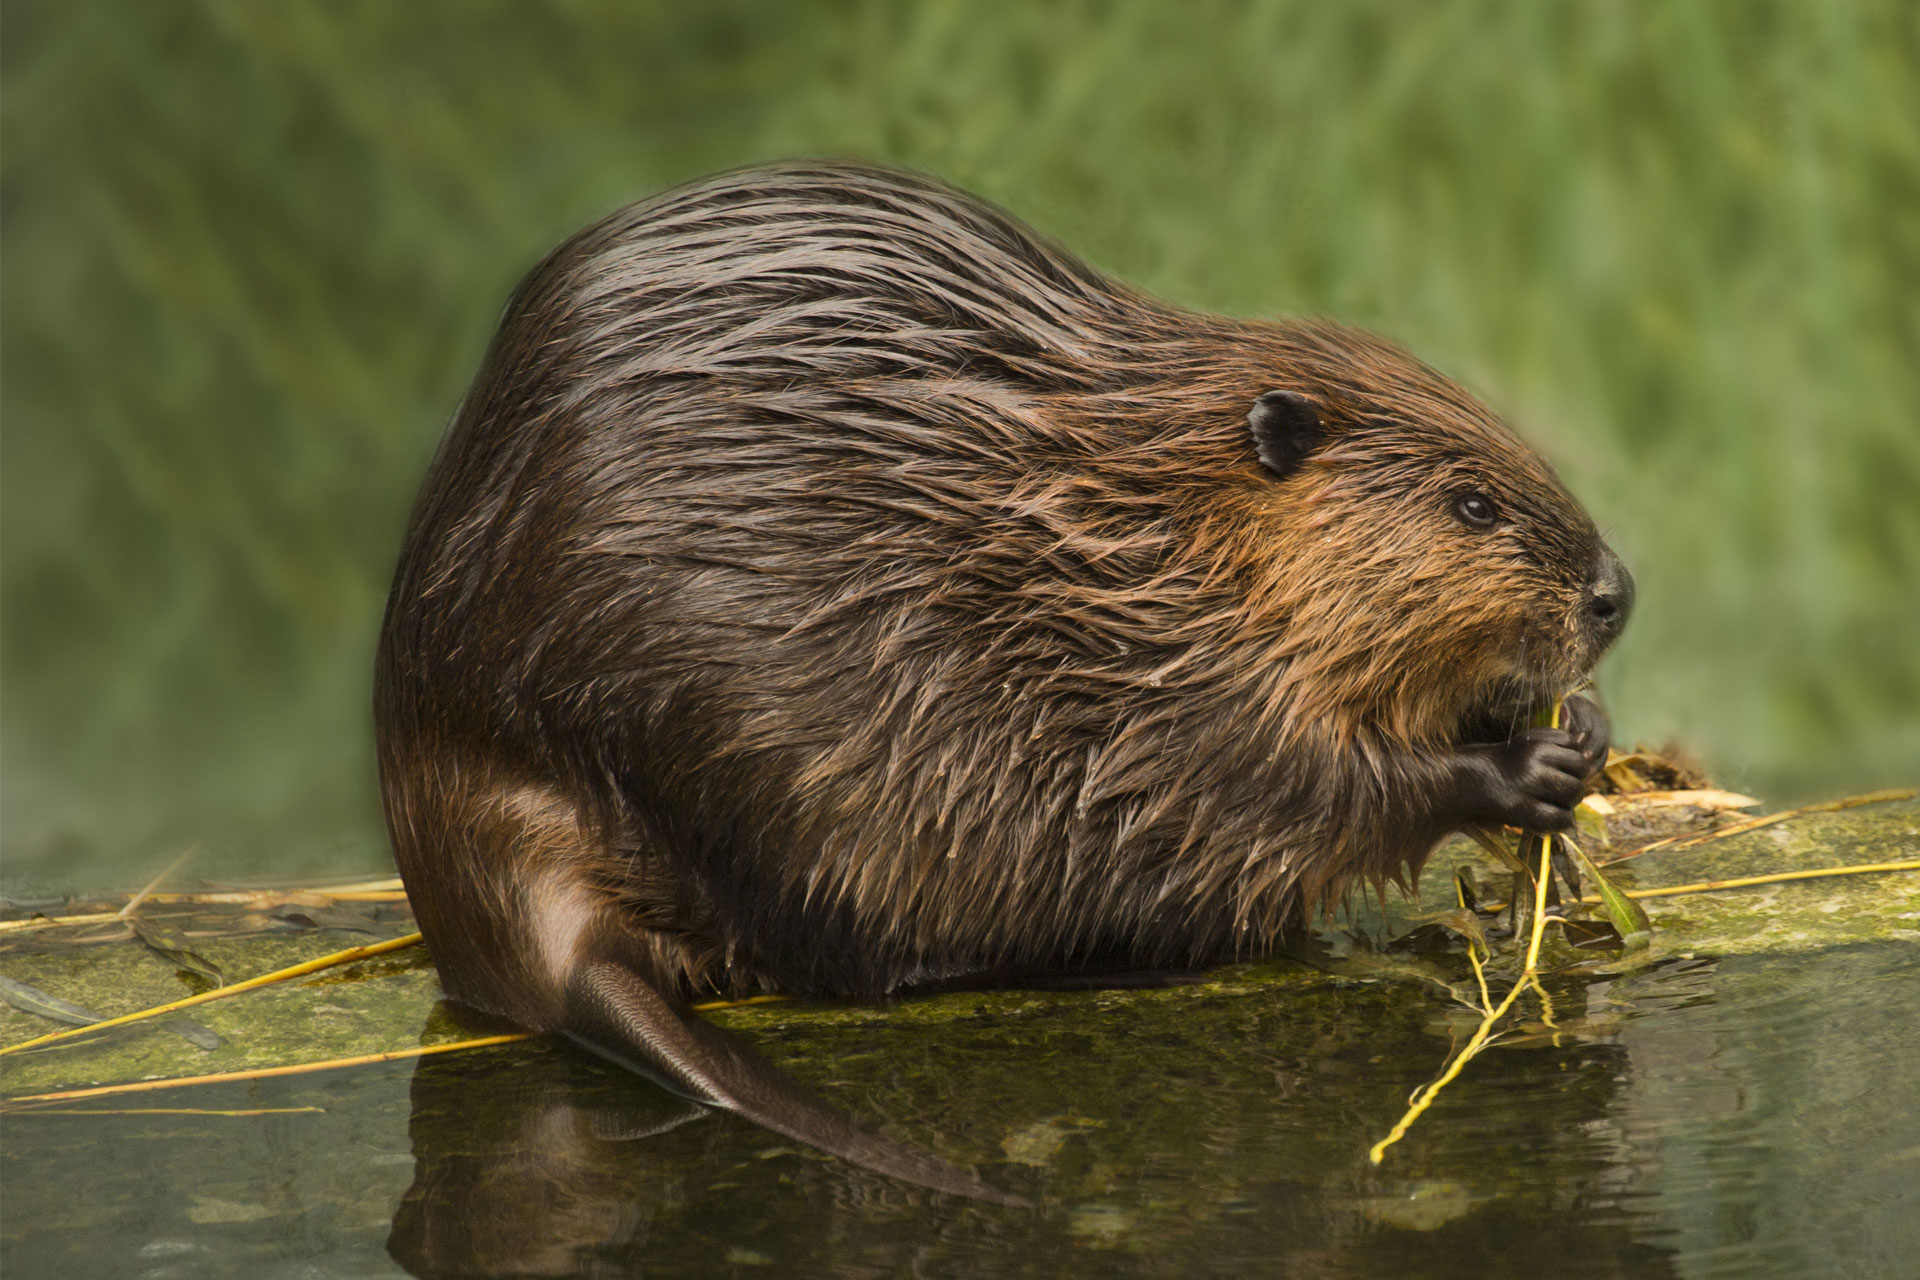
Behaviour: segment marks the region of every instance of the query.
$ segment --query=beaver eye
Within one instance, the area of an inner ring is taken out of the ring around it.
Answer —
[[[1457,497],[1453,508],[1455,515],[1466,525],[1481,528],[1491,527],[1496,521],[1497,513],[1491,501],[1479,492],[1470,492]]]

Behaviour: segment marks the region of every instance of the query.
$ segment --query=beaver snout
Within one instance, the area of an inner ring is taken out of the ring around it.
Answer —
[[[1622,631],[1631,612],[1636,592],[1634,580],[1624,564],[1610,548],[1603,547],[1596,565],[1586,609],[1587,619],[1599,646],[1603,648],[1612,643]]]

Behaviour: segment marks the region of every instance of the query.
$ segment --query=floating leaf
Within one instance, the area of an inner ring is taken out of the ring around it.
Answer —
[[[1471,909],[1464,907],[1448,911],[1414,917],[1419,921],[1437,926],[1469,941],[1470,945],[1477,945],[1479,954],[1483,956],[1491,954],[1482,919]]]
[[[159,1024],[164,1029],[179,1036],[202,1050],[211,1051],[219,1048],[223,1040],[218,1034],[202,1024],[181,1018],[165,1020]]]
[[[1577,902],[1583,894],[1578,866],[1568,854],[1568,841],[1556,839],[1552,843],[1550,861],[1560,884],[1564,885],[1573,901]],[[1549,900],[1557,901],[1557,894]]]
[[[81,1006],[51,995],[29,985],[0,976],[0,998],[17,1009],[71,1026],[88,1026],[103,1021],[103,1016]],[[159,1025],[204,1050],[218,1049],[222,1041],[218,1034],[201,1024],[183,1018],[169,1020]]]
[[[0,999],[20,1010],[71,1026],[84,1026],[100,1021],[102,1015],[51,995],[31,986],[0,976]]]
[[[136,934],[150,949],[172,962],[181,969],[206,978],[217,987],[226,985],[226,981],[220,969],[192,950],[186,935],[177,927],[163,922],[146,919],[135,919],[132,923]]]
[[[1521,862],[1505,832],[1495,832],[1480,828],[1469,828],[1467,832],[1478,844],[1510,870],[1521,875],[1529,874],[1525,865]]]
[[[1630,953],[1649,946],[1652,936],[1652,925],[1644,909],[1609,880],[1576,843],[1566,839],[1565,845],[1575,856],[1583,872],[1598,888],[1607,917],[1620,934],[1623,948]]]
[[[298,905],[289,903],[274,907],[269,914],[273,919],[307,929],[332,929],[374,933],[378,931],[375,922],[366,914],[347,908],[333,905],[321,906]]]

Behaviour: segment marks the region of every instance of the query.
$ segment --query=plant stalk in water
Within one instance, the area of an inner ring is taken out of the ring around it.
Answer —
[[[1499,1005],[1484,1009],[1481,1022],[1465,1046],[1441,1075],[1417,1094],[1407,1111],[1388,1134],[1368,1151],[1369,1162],[1377,1166],[1384,1157],[1386,1149],[1398,1141],[1430,1106],[1440,1090],[1458,1076],[1467,1063],[1485,1048],[1498,1024],[1526,988],[1537,985],[1537,967],[1546,918],[1546,889],[1551,869],[1550,862],[1552,839],[1546,836],[1529,837],[1538,844],[1531,932],[1523,971]],[[1483,972],[1476,954],[1474,964],[1477,975]]]
[[[1483,967],[1471,939],[1468,951],[1482,992],[1482,1020],[1467,1043],[1439,1077],[1417,1093],[1405,1113],[1388,1134],[1370,1149],[1367,1157],[1372,1165],[1380,1164],[1388,1147],[1398,1142],[1429,1107],[1437,1096],[1489,1042],[1496,1027],[1524,990],[1533,987],[1547,1004],[1545,994],[1538,981],[1538,963],[1546,920],[1547,888],[1552,871],[1553,836],[1532,834],[1526,839],[1535,846],[1526,862],[1532,871],[1534,886],[1529,942],[1522,971],[1499,1005],[1489,1007]],[[1560,727],[1562,705],[1556,702],[1545,722],[1549,727]]]

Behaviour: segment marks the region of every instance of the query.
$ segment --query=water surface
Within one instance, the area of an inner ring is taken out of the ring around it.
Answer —
[[[1034,1201],[1024,1210],[953,1200],[814,1154],[727,1115],[702,1111],[560,1046],[530,1044],[303,1077],[75,1102],[86,1110],[318,1108],[257,1116],[9,1114],[4,1123],[5,1269],[12,1276],[716,1275],[1219,1276],[1909,1276],[1920,1242],[1920,953],[1900,943],[1790,956],[1671,961],[1638,975],[1550,983],[1562,1020],[1589,1038],[1555,1047],[1548,1036],[1479,1058],[1378,1170],[1364,1155],[1443,1058],[1461,1019],[1438,988],[1336,977],[1284,962],[1231,972],[1241,980],[1192,990],[958,995],[869,1013],[776,1006],[734,1019],[779,1063],[872,1126],[979,1168],[989,1182]]]

